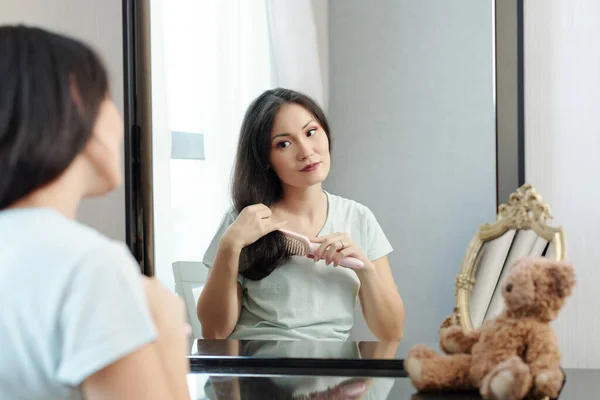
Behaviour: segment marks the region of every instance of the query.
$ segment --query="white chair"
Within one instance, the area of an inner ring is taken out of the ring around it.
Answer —
[[[175,292],[184,299],[186,305],[188,321],[192,328],[192,344],[194,339],[202,338],[202,331],[200,322],[198,319],[196,310],[199,297],[207,278],[208,273],[208,269],[202,262],[182,261],[177,261],[172,264],[173,273],[175,281]]]

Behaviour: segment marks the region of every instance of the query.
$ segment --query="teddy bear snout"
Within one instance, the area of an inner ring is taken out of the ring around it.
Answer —
[[[506,289],[505,287],[506,292],[510,293],[513,289],[513,285],[514,284],[510,283],[506,285]]]

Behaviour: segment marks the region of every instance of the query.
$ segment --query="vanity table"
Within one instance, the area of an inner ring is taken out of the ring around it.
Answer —
[[[249,399],[273,400],[278,399],[353,399],[374,400],[481,399],[477,392],[435,394],[419,394],[412,386],[403,367],[403,358],[413,344],[403,343],[369,342],[281,341],[197,340],[189,357],[191,373],[187,376],[192,399],[244,400]],[[600,392],[600,370],[565,369],[567,378],[559,399],[577,399],[596,398]]]

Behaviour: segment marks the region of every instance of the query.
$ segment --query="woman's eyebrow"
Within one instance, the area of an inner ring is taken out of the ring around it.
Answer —
[[[273,136],[272,139],[273,140],[279,137],[291,136],[291,134],[289,133],[280,133]],[[314,119],[310,119],[302,128],[303,129],[305,129],[310,123],[314,121]]]

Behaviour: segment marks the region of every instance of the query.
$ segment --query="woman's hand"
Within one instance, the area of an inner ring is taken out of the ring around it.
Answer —
[[[310,240],[314,243],[320,243],[320,246],[315,253],[314,257],[315,263],[324,258],[327,265],[332,264],[336,267],[340,265],[340,261],[346,257],[353,257],[363,262],[365,267],[365,269],[372,268],[373,265],[360,248],[355,244],[347,233],[335,233],[326,236],[311,238]]]
[[[263,204],[254,204],[243,209],[232,224],[227,230],[223,236],[224,240],[229,241],[227,242],[240,248],[240,249],[248,246],[267,234],[278,229],[283,227],[288,221],[275,221],[271,218],[272,214],[271,210]]]

